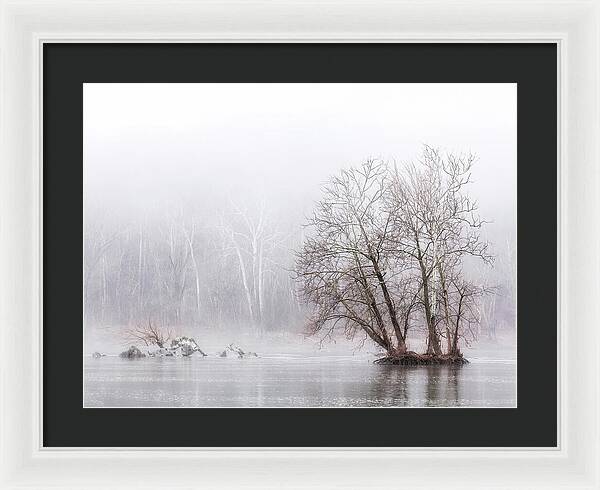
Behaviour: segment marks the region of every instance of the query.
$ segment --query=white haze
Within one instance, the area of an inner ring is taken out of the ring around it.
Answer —
[[[84,87],[84,195],[86,224],[102,219],[117,221],[149,220],[171,206],[192,209],[209,222],[228,201],[252,203],[262,201],[284,227],[298,229],[318,198],[322,184],[341,168],[359,164],[369,156],[399,163],[417,158],[424,143],[450,151],[476,153],[479,158],[474,168],[471,193],[479,202],[481,215],[490,221],[486,234],[494,244],[516,237],[517,105],[517,84],[108,84],[86,83]]]
[[[84,84],[84,143],[85,199],[89,205],[111,201],[110,209],[124,211],[156,205],[166,199],[198,199],[199,192],[227,192],[237,196],[264,195],[275,207],[299,203],[307,208],[318,195],[320,184],[339,169],[372,157],[401,161],[417,157],[423,143],[454,151],[472,151],[480,157],[474,170],[472,192],[480,202],[482,214],[513,225],[516,199],[516,84]]]

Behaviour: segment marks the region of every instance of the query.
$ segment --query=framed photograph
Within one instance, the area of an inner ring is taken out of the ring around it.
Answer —
[[[72,5],[56,1],[40,6],[3,3],[2,138],[2,305],[2,480],[5,487],[262,487],[379,487],[383,485],[475,487],[598,488],[600,454],[597,281],[598,255],[598,50],[599,6],[594,2],[468,5],[468,22],[445,2],[425,5],[329,5],[339,15],[326,22],[315,6],[243,4],[238,11],[227,5],[126,3],[120,6]],[[290,17],[285,33],[272,28]]]

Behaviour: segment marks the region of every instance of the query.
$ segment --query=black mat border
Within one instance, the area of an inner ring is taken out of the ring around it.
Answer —
[[[48,43],[44,45],[43,87],[44,244],[43,435],[45,447],[194,446],[364,446],[555,447],[557,441],[556,310],[557,122],[557,49],[553,43],[427,44],[160,44]],[[518,90],[518,409],[82,409],[82,290],[82,82],[517,82]],[[169,427],[169,431],[152,431],[152,427]]]

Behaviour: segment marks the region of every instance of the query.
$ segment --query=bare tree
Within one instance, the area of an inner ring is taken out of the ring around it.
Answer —
[[[312,233],[306,240],[302,249],[298,254],[296,272],[303,296],[316,307],[309,326],[313,333],[326,329],[326,335],[330,335],[337,326],[342,325],[346,334],[352,337],[358,328],[390,354],[406,353],[405,330],[399,321],[396,301],[393,296],[394,267],[396,258],[385,250],[393,215],[384,208],[384,196],[387,189],[387,167],[383,161],[371,159],[359,167],[343,171],[324,188],[324,197],[317,203],[315,213],[309,221]]]
[[[459,339],[463,339],[466,343],[477,338],[478,334],[476,327],[480,322],[479,300],[486,295],[490,295],[494,292],[493,288],[489,288],[482,286],[478,286],[462,278],[451,279],[449,286],[450,290],[449,294],[448,321],[450,327],[446,331],[449,346],[448,353],[453,356],[461,355],[459,343]]]
[[[182,222],[182,228],[185,239],[189,249],[189,253],[193,267],[193,271],[195,282],[195,304],[197,317],[197,321],[200,317],[201,311],[200,273],[199,267],[195,252],[196,229],[193,221],[188,230],[186,223]]]
[[[231,212],[227,220],[223,220],[222,229],[234,253],[239,265],[240,277],[250,318],[253,325],[262,331],[266,312],[266,288],[269,277],[274,275],[273,266],[277,264],[272,257],[274,250],[278,244],[281,235],[271,229],[264,201],[260,202],[255,213],[230,201]]]
[[[463,278],[463,261],[467,256],[489,264],[493,258],[487,253],[488,244],[480,237],[480,229],[485,222],[477,215],[477,204],[466,193],[475,156],[449,154],[442,156],[438,150],[425,145],[421,158],[400,168],[388,166],[380,160],[368,160],[359,167],[343,171],[332,178],[308,223],[311,232],[297,255],[296,272],[302,295],[314,308],[308,330],[331,336],[335,328],[341,326],[349,337],[360,329],[391,356],[403,356],[407,351],[408,332],[424,321],[428,355],[443,356],[441,337],[447,340],[446,355],[460,356],[458,341],[475,321],[474,306],[482,291]]]
[[[149,319],[146,325],[141,325],[128,329],[125,333],[125,338],[129,341],[142,341],[147,346],[155,345],[160,348],[164,348],[170,339],[172,334],[171,331],[164,332],[160,327],[153,325],[151,320]]]
[[[165,224],[167,225],[161,228],[165,248],[164,252],[164,267],[158,272],[162,279],[162,283],[167,299],[170,314],[169,319],[176,324],[180,324],[182,320],[182,314],[183,302],[187,285],[187,274],[190,257],[189,245],[187,241],[185,232],[181,228],[172,218]]]
[[[415,265],[421,282],[420,293],[428,333],[427,352],[440,355],[442,351],[438,329],[439,309],[441,314],[446,332],[451,330],[449,314],[447,275],[453,270],[460,267],[461,259],[466,256],[477,257],[488,263],[492,258],[487,252],[488,244],[481,239],[479,231],[484,222],[477,214],[477,203],[468,196],[466,189],[470,181],[472,166],[477,158],[471,154],[462,155],[448,154],[444,156],[435,148],[425,145],[420,159],[401,168],[395,167],[387,203],[393,216],[393,235],[391,245],[397,252]]]

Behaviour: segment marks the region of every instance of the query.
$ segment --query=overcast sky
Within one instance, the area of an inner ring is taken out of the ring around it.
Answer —
[[[340,168],[358,164],[367,157],[375,157],[402,162],[417,157],[423,143],[454,151],[471,151],[480,156],[474,171],[472,192],[478,199],[484,217],[513,226],[516,200],[517,84],[105,84],[84,84],[84,176],[86,205],[123,214],[171,201],[213,204],[223,195],[250,200],[263,194],[269,205],[285,209],[291,207],[307,210],[318,196],[320,185]]]

